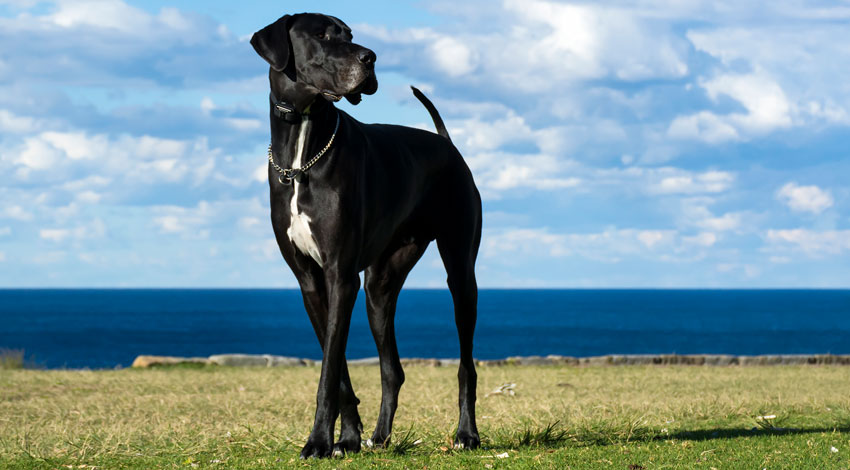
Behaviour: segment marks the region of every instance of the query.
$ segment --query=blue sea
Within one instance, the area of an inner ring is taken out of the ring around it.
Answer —
[[[743,355],[761,354],[850,353],[850,290],[486,290],[481,290],[474,353],[478,359],[494,359],[517,355],[549,355],[591,356],[608,354],[715,353]],[[13,290],[0,290],[0,348],[23,350],[30,363],[45,368],[107,368],[130,365],[137,355],[205,356],[222,353],[249,353],[321,358],[321,352],[297,290],[189,290],[185,289]],[[446,291],[406,289],[400,296],[395,323],[401,357],[457,358],[458,346],[450,294]],[[346,357],[359,358],[376,356],[376,349],[370,333],[361,291],[353,315]]]

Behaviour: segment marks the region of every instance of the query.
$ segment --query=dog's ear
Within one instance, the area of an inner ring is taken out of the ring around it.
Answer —
[[[289,30],[293,16],[285,15],[278,20],[253,34],[250,42],[256,52],[268,62],[273,69],[279,72],[283,71],[288,65],[291,55],[291,47],[289,34]]]

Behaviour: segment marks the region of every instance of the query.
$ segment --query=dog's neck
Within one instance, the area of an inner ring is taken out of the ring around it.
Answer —
[[[312,157],[322,147],[333,132],[337,110],[334,105],[320,96],[296,95],[293,99],[276,95],[273,88],[270,100],[271,143],[273,155],[278,164],[285,168],[299,167]],[[281,108],[292,108],[290,112],[282,111]]]

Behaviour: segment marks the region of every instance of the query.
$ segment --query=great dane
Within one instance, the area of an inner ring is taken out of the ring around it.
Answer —
[[[434,105],[416,89],[412,90],[431,115],[439,134],[390,124],[362,124],[334,106],[343,96],[354,104],[377,91],[374,52],[352,42],[351,28],[335,17],[307,13],[285,16],[254,34],[250,42],[258,54],[269,63],[271,140],[269,151],[269,175],[272,225],[281,253],[300,284],[304,304],[324,353],[313,428],[300,457],[322,457],[360,451],[362,426],[345,356],[345,351],[353,305],[360,286],[359,272],[364,271],[367,314],[380,359],[382,398],[377,425],[367,445],[384,446],[388,444],[399,393],[404,377],[395,339],[394,321],[397,299],[407,275],[434,239],[447,272],[447,281],[452,297],[460,346],[459,385],[459,421],[454,446],[471,449],[481,445],[475,420],[476,374],[472,351],[477,312],[477,287],[474,269],[481,236],[481,199],[468,167],[452,142]],[[334,428],[337,417],[341,417],[340,439],[334,444]]]

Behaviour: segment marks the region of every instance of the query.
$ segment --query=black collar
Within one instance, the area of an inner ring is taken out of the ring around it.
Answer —
[[[303,115],[309,114],[309,111],[304,113],[299,113],[295,107],[291,104],[281,100],[277,100],[273,92],[270,92],[270,99],[273,109],[274,115],[289,123],[301,123]]]

